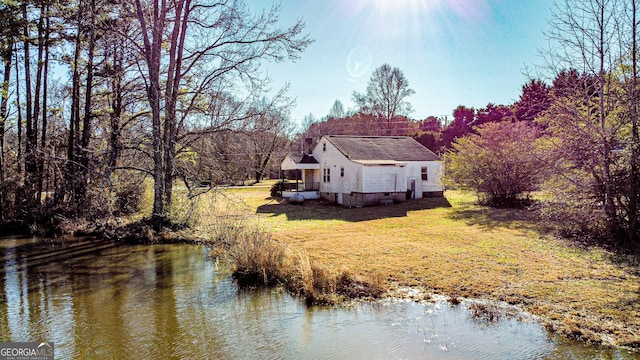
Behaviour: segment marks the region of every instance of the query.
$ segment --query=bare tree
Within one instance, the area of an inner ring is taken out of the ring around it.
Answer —
[[[255,85],[261,81],[256,74],[260,60],[282,61],[286,58],[296,59],[310,42],[310,38],[300,35],[305,25],[300,21],[288,28],[283,29],[277,28],[280,10],[277,6],[256,16],[251,15],[243,1],[222,1],[211,4],[197,0],[156,1],[149,4],[140,0],[133,0],[127,7],[130,16],[136,20],[140,28],[142,41],[137,45],[143,55],[144,60],[141,74],[145,78],[152,123],[152,134],[154,193],[153,218],[165,218],[171,205],[175,158],[178,133],[187,128],[190,113],[203,98],[204,91],[227,78],[235,75],[239,82]]]
[[[43,187],[43,156],[46,139],[47,106],[48,68],[50,60],[50,48],[53,41],[50,37],[52,33],[51,20],[54,15],[53,10],[57,4],[50,1],[41,1],[39,2],[24,2],[20,3],[21,15],[22,65],[24,69],[24,84],[25,106],[24,116],[25,128],[25,148],[24,166],[25,174],[22,188],[19,197],[20,205],[29,218],[33,218],[41,209],[41,195]],[[35,54],[31,51],[35,49]]]
[[[256,183],[260,181],[265,174],[265,170],[273,158],[274,153],[285,146],[291,127],[287,117],[292,102],[282,93],[267,104],[254,115],[252,127],[245,133],[247,138],[247,149],[250,153],[249,156],[254,177]]]
[[[344,105],[339,100],[335,100],[335,101],[327,116],[330,118],[336,118],[334,119],[342,118],[345,116],[345,112]]]
[[[630,165],[623,155],[629,149],[632,153],[638,136],[628,136],[628,128],[637,129],[637,116],[635,88],[637,79],[635,16],[635,2],[631,3],[631,17],[624,16],[629,4],[628,0],[566,0],[556,5],[551,23],[553,29],[547,34],[556,46],[545,53],[549,67],[557,76],[552,91],[553,103],[542,118],[542,122],[553,135],[547,145],[549,150],[558,155],[555,162],[555,175],[549,183],[553,186],[553,192],[566,213],[573,213],[596,232],[604,230],[612,238],[620,238],[630,228],[637,228],[637,209],[637,196],[621,190],[620,183],[629,165],[637,178],[637,161],[632,159]],[[623,64],[632,52],[630,82],[619,75],[625,72]],[[633,39],[629,39],[626,31],[620,29],[631,29]],[[625,84],[631,84],[625,97]]]
[[[355,92],[352,95],[354,101],[360,109],[362,113],[369,114],[381,117],[387,122],[387,129],[391,129],[391,122],[394,117],[399,116],[405,116],[410,114],[412,110],[412,105],[405,99],[416,92],[409,87],[409,82],[399,68],[393,68],[388,64],[383,64],[373,72],[366,89],[366,93],[363,94]]]
[[[3,78],[0,88],[0,221],[4,220],[5,212],[6,193],[4,181],[5,177],[5,164],[4,149],[5,141],[6,121],[8,113],[9,90],[11,79],[12,60],[14,51],[14,43],[18,40],[19,32],[19,11],[17,4],[5,3],[0,8],[0,59],[2,63]]]
[[[628,196],[628,203],[625,208],[628,221],[628,240],[632,243],[640,242],[640,149],[639,110],[640,95],[638,87],[639,76],[638,71],[638,38],[640,34],[638,27],[638,17],[639,5],[637,0],[628,0],[625,9],[625,17],[620,29],[623,40],[623,46],[629,51],[628,66],[622,66],[625,86],[623,88],[625,96],[624,100],[628,105],[628,115],[631,126],[631,130],[627,147],[629,170],[628,181],[624,181],[625,186],[623,192]]]

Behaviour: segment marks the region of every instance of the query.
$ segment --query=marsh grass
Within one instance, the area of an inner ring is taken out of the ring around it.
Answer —
[[[470,304],[467,308],[469,311],[471,319],[476,322],[485,325],[490,325],[495,324],[507,317],[507,313],[496,304],[490,303],[475,302]]]
[[[233,193],[211,193],[209,200],[205,198],[201,204],[201,217],[199,228],[203,241],[212,247],[210,254],[228,265],[234,279],[242,286],[256,287],[261,286],[283,286],[291,293],[302,296],[308,304],[334,304],[356,298],[376,298],[382,294],[382,289],[350,273],[336,271],[323,265],[320,261],[310,259],[305,252],[284,242],[274,239],[271,230],[265,230],[260,217],[251,213],[246,203],[233,194]]]
[[[349,299],[379,298],[384,290],[345,272],[336,274],[322,265],[312,264],[309,258],[305,253],[291,248],[284,244],[273,239],[270,234],[262,231],[251,231],[239,235],[236,239],[228,244],[228,248],[224,251],[212,250],[212,256],[218,256],[231,266],[232,276],[240,286],[283,286],[293,294],[302,296],[308,305],[333,305]]]
[[[463,299],[462,299],[458,297],[454,296],[453,297],[449,297],[447,300],[448,303],[453,306],[457,306],[457,305],[461,304]]]
[[[259,284],[268,286],[286,282],[287,278],[288,270],[285,266],[286,254],[286,246],[273,240],[269,234],[260,231],[256,231],[241,235],[229,248],[227,255],[233,267],[233,277],[237,280],[240,285],[250,285]]]
[[[422,199],[392,206],[350,209],[320,202],[306,202],[302,205],[281,204],[269,195],[268,189],[229,189],[229,193],[244,199],[262,228],[272,233],[273,239],[308,256],[312,268],[321,268],[330,280],[319,281],[320,275],[312,275],[312,282],[324,282],[323,288],[339,293],[339,281],[333,282],[344,274],[357,274],[357,279],[393,293],[397,289],[411,287],[456,299],[473,298],[507,302],[542,318],[548,328],[566,336],[592,343],[640,348],[640,267],[637,255],[622,255],[602,248],[581,246],[556,238],[546,231],[547,226],[525,209],[508,210],[492,209],[478,205],[473,194],[448,190],[446,200]]]

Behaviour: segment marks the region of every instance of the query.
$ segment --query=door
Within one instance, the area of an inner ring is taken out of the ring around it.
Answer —
[[[410,197],[411,199],[415,199],[416,197],[416,179],[411,179],[410,182],[410,189],[411,193]]]

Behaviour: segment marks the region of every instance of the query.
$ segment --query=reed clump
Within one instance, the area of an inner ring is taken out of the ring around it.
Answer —
[[[381,297],[383,293],[382,287],[378,284],[364,280],[346,270],[338,272],[332,271],[319,262],[312,262],[307,254],[274,239],[270,233],[264,230],[248,216],[227,214],[209,220],[207,243],[213,247],[209,255],[222,261],[229,266],[232,276],[240,286],[249,287],[272,286],[284,286],[290,293],[303,297],[307,305],[332,305],[353,299],[373,299]]]
[[[240,285],[249,285],[260,284],[269,286],[281,283],[287,276],[287,270],[285,269],[286,253],[286,246],[272,239],[270,235],[259,231],[253,231],[237,239],[229,248],[228,258],[234,269],[232,275],[237,280]]]
[[[473,303],[468,306],[468,308],[472,320],[486,325],[495,324],[502,320],[506,315],[505,311],[499,307],[495,304],[491,303]]]

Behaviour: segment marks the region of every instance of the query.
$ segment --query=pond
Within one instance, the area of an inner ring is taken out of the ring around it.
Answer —
[[[445,303],[425,304],[388,300],[345,308],[323,307],[306,307],[303,302],[278,289],[264,290],[241,290],[208,256],[204,246],[181,245],[130,246],[107,241],[0,238],[0,342],[23,341],[50,341],[54,343],[56,359],[89,358],[132,359],[187,359],[196,358],[219,359],[383,359],[391,358],[470,359],[640,359],[639,355],[616,349],[600,349],[565,340],[546,332],[540,324],[510,318],[491,325],[473,320],[465,304],[450,306]]]

